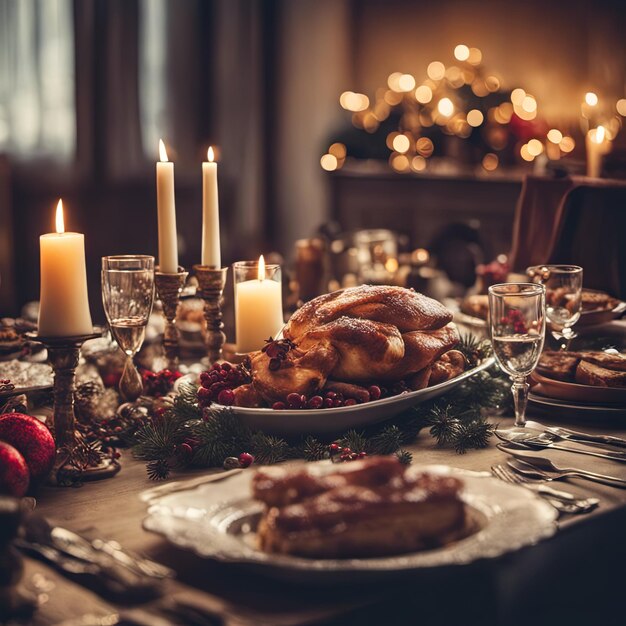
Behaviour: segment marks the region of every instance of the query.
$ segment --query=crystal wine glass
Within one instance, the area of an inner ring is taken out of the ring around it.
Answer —
[[[536,367],[543,346],[545,333],[545,288],[542,284],[520,283],[505,283],[491,286],[488,291],[489,307],[489,325],[490,337],[496,358],[500,366],[511,378],[515,409],[515,426],[525,426],[525,413],[529,386],[525,379]]]
[[[145,255],[120,255],[102,257],[102,293],[104,308],[109,326],[114,338],[127,357],[119,387],[121,395],[128,401],[132,401],[141,395],[143,386],[141,377],[133,362],[133,358],[140,348],[144,340],[146,327],[152,308],[154,297],[154,257]]]
[[[559,343],[562,350],[567,350],[570,342],[576,335],[572,327],[580,319],[581,300],[583,273],[583,268],[575,265],[542,265],[527,268],[527,274],[532,282],[544,285],[546,289],[546,307],[547,321],[552,335]]]

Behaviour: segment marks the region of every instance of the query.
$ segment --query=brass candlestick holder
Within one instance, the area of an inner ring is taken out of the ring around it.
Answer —
[[[226,338],[223,328],[221,305],[221,300],[226,281],[228,268],[216,268],[204,265],[195,265],[193,269],[199,284],[198,294],[204,301],[204,314],[207,324],[206,347],[209,364],[212,364],[220,359],[222,355],[222,347]]]
[[[79,362],[80,348],[85,341],[100,337],[100,333],[96,333],[67,337],[59,337],[41,336],[32,332],[28,337],[43,344],[47,348],[49,361],[54,371],[53,396],[54,400],[54,436],[57,449],[57,458],[54,469],[54,476],[78,477],[82,480],[96,480],[113,476],[119,471],[120,467],[116,461],[102,454],[98,454],[96,459],[86,458],[81,470],[67,463],[72,450],[79,444],[82,438],[75,426],[74,401],[75,381],[75,372]]]
[[[176,324],[177,311],[180,298],[180,294],[185,284],[188,274],[181,266],[177,273],[162,273],[157,266],[155,270],[155,286],[158,298],[162,301],[163,312],[166,322],[163,342],[167,363],[167,367],[171,370],[177,370],[179,361],[179,333]]]

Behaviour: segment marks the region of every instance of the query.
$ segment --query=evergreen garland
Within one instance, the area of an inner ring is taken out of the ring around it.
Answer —
[[[238,419],[230,408],[199,408],[197,400],[197,387],[189,384],[182,385],[177,394],[159,411],[145,422],[133,436],[133,452],[135,456],[148,462],[148,475],[154,479],[165,478],[172,469],[189,465],[204,467],[221,467],[227,457],[236,457],[243,452],[252,453],[259,464],[272,464],[291,458],[303,458],[312,462],[329,457],[329,444],[333,442],[356,453],[379,454],[396,454],[403,463],[411,463],[412,455],[402,447],[414,441],[425,427],[440,446],[450,448],[461,454],[471,449],[485,447],[493,433],[494,427],[486,421],[484,412],[508,407],[510,400],[508,380],[496,366],[488,370],[478,373],[462,383],[445,397],[424,403],[384,423],[368,427],[361,431],[350,430],[333,440],[308,436],[294,442],[249,429]],[[486,344],[464,337],[459,347],[469,360],[483,358],[489,354]]]

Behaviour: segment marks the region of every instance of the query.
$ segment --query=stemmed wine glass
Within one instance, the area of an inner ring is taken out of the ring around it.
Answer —
[[[491,286],[488,290],[489,308],[489,332],[495,356],[500,366],[511,377],[515,409],[515,426],[525,426],[525,413],[529,386],[526,382],[526,378],[536,367],[543,346],[545,334],[545,288],[542,284],[520,283],[505,283]]]
[[[552,335],[558,342],[562,350],[567,350],[570,342],[576,335],[572,327],[580,318],[581,301],[583,274],[583,268],[575,265],[541,265],[527,268],[527,274],[532,282],[544,285],[546,289],[546,311],[548,324]]]
[[[146,255],[119,255],[102,257],[102,293],[104,308],[109,326],[114,338],[127,357],[119,387],[121,395],[128,401],[134,400],[141,395],[143,386],[141,377],[133,362],[133,358],[140,348],[144,340],[146,327],[152,308],[154,297],[154,257]]]

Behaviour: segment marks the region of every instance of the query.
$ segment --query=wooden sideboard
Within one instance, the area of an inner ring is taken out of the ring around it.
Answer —
[[[478,231],[486,257],[490,259],[510,249],[514,210],[522,186],[522,173],[518,171],[501,174],[477,174],[466,171],[431,172],[404,174],[393,173],[385,162],[364,161],[349,164],[329,175],[331,195],[331,215],[346,231],[367,228],[386,228],[408,235],[412,247],[429,247],[438,234],[447,226],[457,223],[468,225]]]

